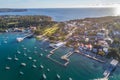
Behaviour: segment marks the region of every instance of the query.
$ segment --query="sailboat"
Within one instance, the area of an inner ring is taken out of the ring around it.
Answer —
[[[23,48],[25,50],[28,48]]]
[[[37,68],[37,66],[33,64],[32,66],[33,68]]]
[[[33,62],[36,62],[38,60],[34,59]]]
[[[16,52],[19,54],[22,52],[18,51]]]
[[[31,58],[33,57],[28,57],[29,60],[33,59]]]
[[[26,66],[26,63],[21,63],[22,66]]]
[[[40,55],[41,56],[43,56],[42,52]]]
[[[45,51],[47,52],[47,48]]]
[[[33,47],[36,49],[38,47]]]
[[[43,48],[39,48],[42,50],[43,50]]]
[[[58,74],[57,73],[57,78],[60,79],[60,75]]]
[[[38,51],[34,51],[35,55],[37,52]]]
[[[12,58],[8,56],[7,58],[8,60],[12,60]]]
[[[8,70],[10,69],[10,67],[6,65],[5,69]]]
[[[25,74],[21,71],[19,72],[21,76],[22,75]]]
[[[47,71],[49,72],[50,70],[48,67]]]
[[[43,69],[45,67],[42,65],[39,66]]]
[[[47,78],[45,74],[43,74],[43,78],[46,79]]]
[[[71,76],[70,78],[69,76],[69,80],[72,80]]]
[[[16,54],[14,60],[17,61],[19,60],[16,56]]]
[[[7,44],[7,41],[4,41],[5,44]]]
[[[25,54],[24,52],[24,56],[27,56],[26,52]]]

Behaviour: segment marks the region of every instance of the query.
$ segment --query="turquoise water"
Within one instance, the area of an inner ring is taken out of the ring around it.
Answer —
[[[0,34],[0,80],[43,80],[42,76],[43,72],[47,77],[47,79],[45,80],[58,80],[56,76],[56,74],[58,74],[62,77],[61,78],[60,80],[70,80],[67,78],[71,77],[74,80],[92,80],[96,78],[100,78],[103,77],[102,74],[104,71],[104,64],[102,64],[93,60],[89,59],[78,54],[73,54],[70,58],[70,62],[67,67],[64,67],[52,61],[45,56],[48,55],[50,50],[53,50],[47,46],[50,44],[48,42],[38,41],[34,38],[29,39],[25,39],[25,40],[19,43],[16,42],[16,37],[21,36],[21,34],[19,33],[2,33],[4,34]],[[56,51],[55,50],[55,55],[52,56],[54,59],[59,60],[61,56],[65,54],[70,50],[72,49],[64,47]],[[110,80],[119,80],[120,78],[120,71],[119,66],[112,75],[111,74]],[[15,54],[19,59],[18,61],[11,60],[7,60],[8,55],[9,56],[13,58]],[[20,65],[22,62],[26,63],[26,67],[24,67]],[[6,65],[10,67],[10,70],[5,70]],[[32,68],[32,64],[34,64],[38,67],[36,68]],[[24,73],[24,75],[20,75],[19,71],[25,72]],[[44,67],[42,70],[40,67],[41,63]],[[21,54],[17,54],[17,50],[18,50],[22,53]],[[33,58],[37,60],[37,62],[33,62]],[[32,57],[32,60],[29,60],[28,57]],[[26,52],[27,56],[22,55]],[[39,56],[42,52],[43,56]],[[47,70],[49,67],[50,71],[48,72]],[[7,41],[7,43],[4,43],[4,41]],[[27,48],[26,50],[22,48]],[[37,53],[33,52],[36,51]],[[36,47],[38,48],[35,48]],[[48,51],[45,51],[46,50]]]

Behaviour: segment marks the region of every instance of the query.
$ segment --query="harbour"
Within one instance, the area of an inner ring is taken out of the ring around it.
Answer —
[[[47,58],[47,55],[51,54],[50,51],[54,49],[52,48],[48,48],[49,44],[46,42],[42,43],[33,38],[23,40],[22,42],[18,43],[17,44],[16,37],[17,37],[19,36],[19,32],[17,35],[12,33],[7,34],[6,32],[5,34],[1,34],[2,39],[0,39],[1,43],[0,48],[1,46],[0,51],[6,54],[2,55],[0,59],[1,60],[0,63],[2,63],[2,67],[0,68],[2,72],[0,72],[2,76],[2,79],[6,80],[9,78],[13,75],[17,76],[12,80],[21,79],[27,79],[31,80],[34,79],[34,76],[39,80],[39,79],[43,79],[43,76],[46,77],[46,80],[56,80],[57,78],[57,73],[60,77],[60,79],[69,80],[69,78],[73,80],[77,80],[80,78],[84,80],[91,80],[95,78],[102,77],[105,69],[102,69],[102,66],[103,64],[88,58],[80,55],[81,54],[73,53],[75,54],[70,53],[70,50],[64,47],[63,49],[62,47],[52,52],[56,55],[60,58],[65,55],[68,54],[67,57],[68,58],[70,59],[70,64],[65,67],[59,66],[61,65],[65,66],[63,65],[65,64],[61,64],[59,65],[58,62],[55,62]],[[8,36],[9,40],[7,40],[7,44],[2,42],[6,36]],[[86,70],[88,73],[83,74],[82,69],[83,69],[86,68]],[[89,72],[92,77],[88,76],[89,77],[83,77],[83,75],[89,75]],[[100,71],[97,74],[100,76],[96,76],[96,71]],[[77,73],[76,72],[77,71],[81,74],[77,75],[76,75]],[[88,66],[92,66],[91,67],[87,69],[87,65]],[[14,35],[15,37],[11,38],[12,37],[9,37]],[[97,68],[94,67],[94,65],[97,65]],[[33,76],[27,77],[32,74],[33,74]],[[11,76],[6,77],[4,76],[9,75]],[[62,54],[62,56],[57,55],[59,54]],[[7,51],[5,50],[7,45]],[[108,79],[113,80],[113,79],[114,78],[110,79],[111,77]],[[38,56],[41,54],[42,54],[42,56]],[[71,72],[74,73],[74,74],[71,74]],[[62,71],[60,70],[64,70],[64,72]],[[33,44],[28,44],[31,43]],[[13,47],[16,46],[18,47]],[[86,61],[83,60],[85,59]],[[5,63],[2,62],[4,61]],[[50,63],[52,64],[47,64]],[[40,66],[42,65],[43,67]],[[55,66],[57,67],[52,67]],[[58,59],[57,61],[59,61]],[[115,72],[114,74],[116,74]],[[10,45],[11,44],[13,45]],[[25,56],[26,55],[28,56]],[[41,74],[38,74],[39,73]],[[46,75],[43,75],[44,74]]]

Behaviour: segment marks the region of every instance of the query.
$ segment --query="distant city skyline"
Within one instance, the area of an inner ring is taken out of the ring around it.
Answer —
[[[9,1],[4,0],[0,0],[0,8],[72,8],[87,7],[109,7],[120,6],[120,0],[108,0],[110,1],[106,0],[73,0],[75,1],[71,0],[7,0]]]

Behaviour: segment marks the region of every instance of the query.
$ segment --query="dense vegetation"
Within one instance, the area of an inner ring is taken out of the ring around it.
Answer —
[[[51,23],[51,19],[52,21],[51,17],[45,16],[0,16],[0,31],[2,31],[9,28],[13,28],[18,27],[18,28],[21,27],[28,28],[26,27],[35,26],[44,26],[52,24]]]

